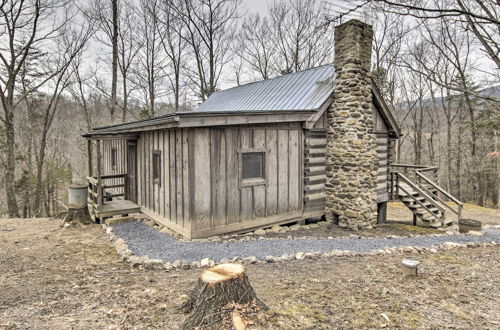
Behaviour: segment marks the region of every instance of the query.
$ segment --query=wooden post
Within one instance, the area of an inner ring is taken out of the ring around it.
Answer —
[[[101,168],[101,141],[96,139],[97,164],[97,197],[97,201],[98,207],[101,207],[103,202],[102,186],[101,175],[102,175]]]
[[[387,216],[387,202],[380,202],[382,203],[378,203],[377,212],[377,224],[381,224],[386,222]]]
[[[127,200],[129,199],[128,184],[128,174],[124,174],[123,178],[124,186],[123,190],[124,192],[124,199]]]
[[[90,139],[87,140],[88,156],[88,176],[91,177],[93,176],[93,172],[92,157],[92,140]]]
[[[414,213],[413,215],[413,226],[416,226],[417,224],[417,217]]]
[[[395,200],[394,191],[394,183],[395,185],[394,176],[394,172],[390,172],[390,200],[393,201]]]
[[[395,172],[394,174],[396,177],[396,197],[399,198],[399,177],[398,172]]]

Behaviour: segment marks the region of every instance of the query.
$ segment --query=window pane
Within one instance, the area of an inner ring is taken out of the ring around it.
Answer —
[[[264,153],[258,152],[253,153],[242,153],[242,179],[264,178]]]
[[[161,153],[157,152],[154,152],[153,155],[153,161],[152,159],[153,167],[153,178],[154,180],[158,180],[160,179],[161,167]]]
[[[111,148],[111,164],[113,168],[116,167],[117,163],[117,151],[114,147],[112,150]]]

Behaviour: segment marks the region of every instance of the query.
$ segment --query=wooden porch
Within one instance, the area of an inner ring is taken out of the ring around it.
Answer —
[[[88,165],[89,173],[87,177],[88,185],[88,204],[89,212],[93,220],[99,222],[105,218],[112,217],[117,215],[124,216],[134,213],[140,212],[140,206],[133,201],[129,199],[129,177],[128,173],[110,174],[103,174],[102,150],[101,140],[94,140],[88,139],[88,149],[89,161]],[[94,142],[95,144],[95,152],[96,160],[94,167],[93,160]]]

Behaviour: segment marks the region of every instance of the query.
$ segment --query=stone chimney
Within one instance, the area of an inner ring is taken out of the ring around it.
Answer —
[[[335,81],[334,102],[327,111],[328,130],[327,141],[326,172],[326,191],[325,210],[326,218],[331,219],[340,225],[351,229],[370,228],[376,223],[377,215],[377,196],[376,191],[378,162],[376,152],[376,141],[372,113],[372,98],[370,64],[373,33],[372,27],[358,20],[351,20],[335,28],[335,54],[334,65],[336,77]]]

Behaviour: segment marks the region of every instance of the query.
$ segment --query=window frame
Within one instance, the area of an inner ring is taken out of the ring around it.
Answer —
[[[112,171],[116,171],[117,167],[117,159],[118,161],[117,149],[116,147],[112,147],[111,150],[111,167]]]
[[[151,171],[151,175],[154,184],[157,184],[161,186],[161,168],[162,164],[161,151],[159,150],[153,150],[152,152],[151,167],[152,165]],[[155,159],[158,159],[158,167],[156,170],[156,164]],[[154,175],[157,174],[157,176]]]
[[[237,150],[238,156],[239,187],[241,188],[254,186],[261,185],[268,185],[268,175],[267,170],[268,154],[271,150],[268,148],[243,148]],[[243,154],[247,153],[262,153],[263,155],[262,174],[262,178],[255,178],[243,179]]]

